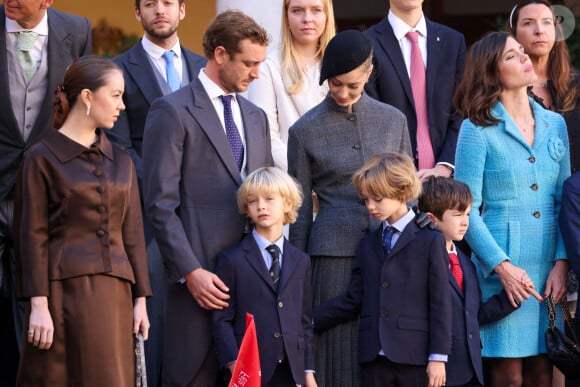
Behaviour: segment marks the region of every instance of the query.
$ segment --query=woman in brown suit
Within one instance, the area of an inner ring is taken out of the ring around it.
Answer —
[[[125,151],[109,142],[100,128],[111,128],[124,107],[122,99],[124,84],[122,73],[112,61],[97,57],[83,57],[72,64],[65,74],[63,85],[57,88],[54,106],[56,130],[49,132],[42,140],[27,151],[19,175],[16,202],[18,265],[20,281],[20,295],[29,299],[25,329],[29,333],[24,340],[17,381],[18,386],[135,386],[132,334],[140,332],[147,338],[149,326],[144,297],[151,295],[146,258],[137,180],[131,159]]]

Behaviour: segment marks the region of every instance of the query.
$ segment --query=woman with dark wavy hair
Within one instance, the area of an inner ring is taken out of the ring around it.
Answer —
[[[568,129],[570,145],[571,168],[572,172],[580,170],[580,115],[579,98],[580,76],[576,70],[572,68],[569,51],[565,41],[564,32],[561,27],[561,16],[556,16],[549,1],[545,0],[521,0],[513,7],[509,18],[508,29],[519,43],[524,47],[524,51],[529,55],[537,77],[536,81],[529,87],[529,93],[539,104],[548,109],[555,111],[564,115]]]
[[[541,301],[550,295],[559,301],[566,293],[566,276],[568,268],[564,247],[557,222],[563,183],[570,173],[566,124],[560,115],[544,108],[527,95],[527,89],[537,78],[530,60],[523,47],[507,32],[490,33],[473,45],[468,54],[464,77],[456,92],[455,104],[465,119],[462,124],[457,144],[455,178],[470,186],[474,200],[466,238],[472,249],[484,301],[504,288],[514,307],[521,305],[515,312],[501,320],[481,327],[482,353],[491,369],[491,379],[485,382],[493,386],[552,386],[552,366],[545,354],[544,330],[547,324],[547,310]]]

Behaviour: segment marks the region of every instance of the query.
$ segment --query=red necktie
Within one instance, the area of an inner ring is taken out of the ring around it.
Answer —
[[[450,269],[450,270],[454,277],[462,293],[464,291],[463,274],[463,272],[460,264],[459,259],[456,253],[449,253]]]
[[[416,136],[418,159],[418,165],[419,169],[433,168],[435,164],[435,160],[429,130],[429,126],[427,104],[426,81],[426,71],[418,41],[418,32],[414,31],[409,31],[406,35],[407,39],[411,42],[410,77],[417,121]]]

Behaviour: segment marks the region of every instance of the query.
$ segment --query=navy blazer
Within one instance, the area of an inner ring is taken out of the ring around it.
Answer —
[[[475,267],[471,260],[461,251],[457,249],[464,277],[464,293],[461,292],[454,277],[450,271],[448,273],[451,296],[452,320],[452,341],[451,350],[446,367],[446,385],[462,385],[467,383],[475,376],[483,386],[483,376],[481,352],[481,343],[479,331],[480,324],[485,324],[499,320],[515,310],[509,301],[504,290],[482,303],[481,298],[481,293]]]
[[[578,279],[580,279],[580,172],[575,172],[564,182],[561,203],[561,208],[559,218],[560,229],[566,250],[569,264]],[[576,325],[580,328],[580,313],[576,313]],[[577,307],[580,306],[577,300]]]
[[[430,135],[436,162],[446,162],[454,164],[456,145],[461,119],[453,106],[453,99],[455,90],[463,75],[466,51],[465,41],[462,34],[450,28],[426,19],[427,33],[427,62],[426,67],[428,116]],[[410,80],[401,51],[400,46],[386,16],[383,20],[364,31],[365,35],[371,40],[374,51],[374,63],[373,74],[366,86],[366,91],[370,96],[395,107],[402,111],[406,116],[414,158],[417,158],[416,130],[417,122]]]
[[[224,367],[235,360],[245,331],[246,312],[254,315],[261,363],[262,379],[265,383],[273,376],[277,363],[278,355],[283,347],[295,381],[300,384],[305,384],[305,369],[314,370],[312,316],[311,268],[309,256],[284,240],[282,268],[278,292],[276,291],[261,253],[253,235],[249,234],[238,244],[220,254],[215,272],[229,288],[230,300],[227,308],[213,312],[212,331],[220,365]]]
[[[5,33],[6,29],[5,22],[6,18],[4,6],[0,4],[0,30],[2,34],[0,41],[0,101],[4,101],[4,105],[0,110],[0,174],[0,201],[7,197],[13,190],[19,165],[24,151],[41,138],[46,131],[53,128],[53,111],[52,98],[57,85],[62,83],[65,71],[72,62],[82,56],[90,54],[92,49],[91,40],[91,27],[89,22],[86,18],[68,14],[52,9],[47,9],[49,31],[47,48],[48,80],[45,98],[33,128],[27,140],[23,139],[10,103],[11,99],[9,87],[9,81],[7,51]]]
[[[359,333],[359,362],[364,363],[373,361],[381,349],[389,360],[396,363],[412,365],[426,365],[430,354],[449,354],[451,347],[451,307],[448,284],[448,260],[444,237],[440,232],[428,229],[419,229],[413,220],[406,226],[387,258],[383,252],[381,227],[365,236],[357,247],[356,260],[347,292],[314,309],[314,323],[316,329],[327,329],[341,322],[355,318],[360,312]]]
[[[123,98],[126,109],[122,111],[114,127],[106,132],[110,140],[128,149],[135,164],[140,182],[142,174],[142,146],[145,123],[148,111],[154,100],[164,95],[156,79],[153,68],[142,45],[141,39],[130,49],[112,60],[122,69],[125,82],[125,87]],[[205,67],[206,59],[181,46],[182,54],[186,64],[190,80],[196,79],[201,68]]]

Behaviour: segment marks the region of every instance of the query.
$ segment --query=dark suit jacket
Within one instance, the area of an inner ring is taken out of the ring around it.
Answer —
[[[446,385],[462,385],[467,383],[475,376],[483,386],[483,377],[481,351],[481,344],[479,332],[479,324],[486,324],[500,319],[511,313],[514,309],[510,303],[504,290],[482,303],[481,298],[481,293],[475,267],[469,258],[462,252],[458,250],[459,257],[464,277],[464,294],[460,290],[456,281],[450,271],[448,273],[451,296],[452,318],[452,341],[451,350],[446,367]]]
[[[202,84],[197,77],[189,85],[173,93],[155,100],[152,104],[146,120],[142,153],[156,156],[143,158],[143,184],[145,211],[152,225],[166,268],[169,281],[173,284],[195,269],[202,268],[213,271],[218,253],[240,241],[247,230],[246,218],[237,209],[236,194],[242,180],[220,120]],[[165,377],[178,377],[182,380],[191,380],[198,370],[211,345],[210,322],[210,313],[197,305],[193,298],[187,297],[187,307],[196,309],[190,321],[176,321],[177,325],[186,323],[188,328],[179,332],[166,331],[165,354],[176,354],[188,364],[186,370],[172,362],[164,362]],[[269,129],[265,113],[243,97],[238,96],[245,131],[247,167],[248,172],[263,166],[273,166]],[[174,323],[171,318],[184,319],[168,310],[166,326],[171,327]]]
[[[561,203],[561,207],[559,219],[559,223],[562,236],[564,242],[569,263],[577,278],[580,278],[580,172],[575,172],[564,182]],[[580,328],[580,313],[576,313],[576,326]],[[577,307],[580,306],[577,301]]]
[[[275,289],[261,253],[252,235],[250,233],[242,242],[220,254],[215,272],[229,287],[231,297],[228,308],[214,311],[212,329],[219,360],[222,367],[236,360],[239,347],[245,331],[246,312],[253,314],[255,320],[261,364],[262,380],[266,382],[271,379],[277,365],[278,354],[284,349],[296,383],[305,384],[305,369],[314,370],[312,319],[312,300],[310,258],[303,252],[294,247],[286,240],[284,241],[283,262],[278,293]]]
[[[53,128],[53,113],[52,98],[57,85],[63,82],[63,77],[66,69],[75,59],[91,53],[91,26],[87,19],[57,11],[50,8],[48,10],[48,24],[49,28],[47,49],[48,75],[48,83],[45,98],[38,117],[27,141],[23,139],[12,109],[9,104],[11,100],[9,86],[9,79],[7,57],[5,15],[4,6],[0,4],[0,30],[2,34],[0,41],[0,101],[4,101],[4,106],[0,111],[0,177],[0,200],[6,198],[13,190],[15,184],[17,172],[23,153],[31,145],[39,140],[47,130]]]
[[[123,99],[126,109],[122,111],[113,129],[107,132],[110,139],[128,149],[136,165],[138,176],[142,178],[142,146],[145,123],[148,111],[153,101],[164,95],[156,79],[153,69],[140,40],[133,47],[112,60],[123,69],[125,84]],[[196,79],[201,68],[205,67],[206,59],[181,46],[183,57],[186,62],[190,81]]]
[[[426,19],[427,31],[427,62],[426,66],[428,118],[430,134],[436,162],[446,162],[454,164],[455,151],[461,118],[457,115],[452,103],[455,90],[463,74],[466,48],[463,35],[445,26]],[[374,51],[374,65],[373,74],[366,86],[366,91],[370,96],[395,107],[402,111],[407,118],[410,137],[414,156],[417,157],[416,130],[417,122],[410,80],[401,51],[399,43],[396,38],[386,16],[382,21],[363,32],[371,40]]]
[[[339,323],[356,317],[360,311],[359,334],[359,362],[364,363],[373,361],[382,349],[389,360],[396,363],[412,365],[426,365],[430,354],[449,354],[451,347],[451,309],[448,280],[448,258],[443,235],[437,231],[418,228],[415,222],[411,222],[404,229],[388,257],[385,257],[382,245],[381,228],[367,234],[359,244],[356,255],[356,261],[347,293],[331,300],[327,303],[314,309],[314,323],[316,329],[326,329]]]

